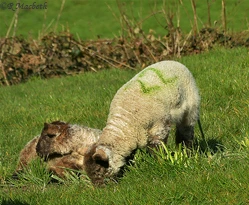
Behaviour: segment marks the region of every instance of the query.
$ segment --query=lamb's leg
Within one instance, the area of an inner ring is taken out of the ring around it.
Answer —
[[[157,148],[161,143],[162,142],[167,143],[167,141],[171,126],[171,122],[170,124],[169,120],[160,120],[162,121],[158,121],[152,125],[150,129],[148,131],[148,136],[149,134],[148,141],[148,146],[150,149],[153,148]]]
[[[187,148],[191,148],[193,143],[194,135],[194,127],[192,126],[188,126],[184,124],[180,124],[180,123],[176,125],[176,145],[179,145],[181,143],[187,147]]]
[[[83,166],[84,156],[77,152],[74,152],[69,155],[66,155],[61,157],[50,159],[48,162],[48,170],[53,173],[62,178],[64,178],[66,173],[67,169],[79,170],[83,170],[84,168]]]
[[[16,170],[15,171],[12,176],[14,179],[18,179],[18,173],[20,173],[29,165],[31,161],[36,160],[34,159],[38,158],[36,151],[36,147],[39,137],[40,136],[37,136],[27,143],[25,147],[21,150],[19,157],[19,159]]]
[[[176,145],[178,145],[181,143],[188,148],[191,148],[193,144],[194,134],[194,126],[198,118],[198,109],[196,106],[195,108],[184,114],[182,120],[178,123],[176,125],[176,134],[175,132],[176,138]]]

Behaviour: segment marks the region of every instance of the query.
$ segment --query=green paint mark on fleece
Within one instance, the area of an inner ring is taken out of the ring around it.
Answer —
[[[150,68],[150,70],[157,74],[157,75],[159,78],[165,85],[171,83],[176,83],[174,82],[178,79],[177,78],[176,76],[171,78],[166,79],[165,77],[164,79],[164,77],[160,70],[158,70],[154,68]]]
[[[138,80],[138,82],[139,82],[143,93],[148,94],[149,93],[160,89],[160,86],[156,86],[146,87],[145,83],[141,82],[143,81]]]
[[[163,84],[166,84],[164,85],[175,83],[175,82],[177,79],[177,77],[176,76],[171,78],[165,78],[160,70],[159,70],[155,68],[148,68],[139,75],[140,78],[144,76],[148,71],[152,71],[156,74]],[[143,93],[147,94],[160,89],[162,87],[158,86],[150,86],[150,87],[148,86],[146,87],[145,83],[140,80],[137,81],[140,83],[141,89]]]

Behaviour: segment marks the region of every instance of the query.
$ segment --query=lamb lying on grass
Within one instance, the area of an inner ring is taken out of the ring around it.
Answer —
[[[101,130],[86,127],[77,125],[72,125],[64,122],[58,121],[50,123],[44,123],[44,127],[42,131],[41,135],[34,138],[21,150],[17,167],[14,176],[28,166],[31,161],[37,158],[41,157],[47,162],[47,166],[48,170],[52,172],[58,176],[63,178],[65,175],[65,170],[68,169],[80,170],[84,170],[84,155],[86,151],[99,137]]]
[[[194,126],[199,117],[199,109],[200,99],[194,78],[187,68],[183,65],[174,61],[163,61],[149,66],[135,76],[118,90],[111,103],[107,123],[99,139],[86,154],[84,162],[85,169],[89,177],[94,184],[100,185],[104,183],[104,178],[117,175],[121,167],[125,165],[125,160],[132,152],[138,148],[142,148],[146,146],[155,147],[162,142],[166,143],[172,123],[176,123],[176,144],[181,143],[190,148],[194,137]]]

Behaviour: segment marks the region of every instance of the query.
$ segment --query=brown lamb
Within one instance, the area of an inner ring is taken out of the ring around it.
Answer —
[[[40,136],[37,136],[27,143],[25,147],[21,150],[17,167],[14,175],[22,171],[26,167],[28,166],[31,161],[37,158],[43,158],[47,164],[47,169],[60,177],[65,177],[66,169],[84,170],[84,155],[86,151],[92,144],[96,142],[102,130],[90,128],[84,126],[74,125],[59,121],[55,121],[51,123],[44,123],[44,127]]]

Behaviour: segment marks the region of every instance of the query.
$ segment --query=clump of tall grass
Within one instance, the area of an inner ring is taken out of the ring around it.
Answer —
[[[157,150],[153,150],[155,153],[160,162],[166,161],[167,162],[173,165],[177,165],[184,166],[186,167],[190,165],[190,161],[196,160],[201,156],[199,153],[199,148],[198,148],[194,150],[189,150],[186,148],[179,145],[179,147],[174,150],[170,150],[163,142],[158,148]]]

